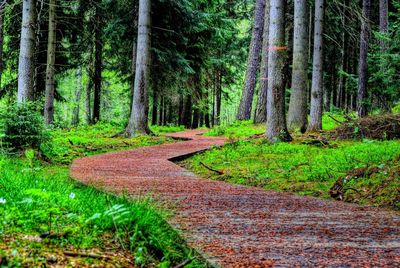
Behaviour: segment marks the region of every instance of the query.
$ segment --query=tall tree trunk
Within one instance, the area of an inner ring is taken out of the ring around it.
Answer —
[[[3,52],[4,34],[4,11],[6,3],[5,4],[4,0],[0,7],[0,93],[2,89],[2,77],[4,69]]]
[[[86,98],[85,102],[86,110],[86,122],[88,125],[92,124],[92,113],[91,104],[92,86],[93,88],[92,80],[89,80],[89,81],[86,87]]]
[[[182,94],[179,94],[179,102],[178,106],[179,104],[178,111],[178,118],[177,125],[179,126],[183,124],[182,121],[183,115],[184,99],[184,98]]]
[[[379,0],[379,8],[380,20],[379,27],[381,34],[386,35],[388,34],[389,26],[388,7],[388,1],[390,0]],[[380,40],[380,44],[381,52],[384,53],[387,49],[387,45],[385,41],[386,40]]]
[[[348,68],[347,64],[349,55],[348,56],[349,39],[349,35],[348,30],[343,30],[342,37],[341,63],[341,67],[344,72],[348,73]],[[345,108],[344,101],[344,97],[342,97],[346,95],[346,88],[345,86],[347,78],[342,74],[339,77],[339,82],[337,99],[336,103],[338,104],[339,108]],[[349,24],[349,6],[350,0],[345,0],[344,3],[343,10],[342,25],[343,29]]]
[[[204,114],[204,122],[206,127],[209,128],[211,127],[210,121],[209,106],[209,85],[206,86],[205,94],[205,98],[206,102]]]
[[[101,12],[99,7],[96,7],[96,23],[94,31],[95,31],[95,56],[94,71],[93,80],[94,88],[93,111],[93,123],[97,123],[100,119],[101,98],[102,80],[102,52],[103,48],[102,37],[102,25]]]
[[[307,130],[312,132],[313,131],[318,131],[322,129],[323,100],[323,36],[324,22],[325,4],[325,0],[316,0],[315,5],[315,14],[314,37],[313,67],[311,98],[310,123]]]
[[[152,115],[152,125],[156,125],[157,123],[158,104],[158,98],[157,93],[154,89],[153,91],[153,98]]]
[[[185,127],[186,128],[191,128],[192,122],[192,99],[190,95],[189,94],[186,98],[185,104],[184,106],[182,118],[183,122],[183,124]]]
[[[148,126],[148,97],[147,93],[149,85],[150,67],[150,58],[151,36],[151,0],[139,0],[139,7],[138,32],[137,46],[135,80],[133,103],[131,116],[126,131],[127,135],[131,137],[140,134],[149,134],[150,130]]]
[[[259,66],[259,58],[261,49],[263,30],[264,20],[265,0],[256,0],[256,3],[254,19],[254,24],[252,32],[252,36],[247,64],[247,68],[244,86],[242,95],[237,116],[237,120],[249,120],[251,116],[252,105],[255,86],[256,86],[257,71]]]
[[[4,58],[3,60],[4,54],[4,49],[3,51],[4,43],[4,14],[7,3],[7,0],[3,0],[1,3],[0,8],[0,93],[2,89],[2,78],[4,70]]]
[[[291,137],[287,130],[285,111],[285,90],[284,71],[287,55],[285,41],[285,18],[286,0],[271,0],[270,15],[269,45],[268,76],[267,112],[267,127],[266,136],[271,142],[283,141],[287,141],[291,140]]]
[[[367,90],[368,76],[368,61],[367,63],[369,41],[370,33],[369,19],[370,11],[370,0],[363,0],[362,18],[362,22],[360,39],[359,72],[358,95],[357,101],[358,107],[357,109],[359,117],[363,117],[367,115],[368,111],[367,110],[367,100],[368,94]]]
[[[306,131],[308,120],[308,112],[307,108],[308,100],[308,44],[308,7],[307,0],[296,0],[295,3],[294,37],[293,54],[293,67],[290,102],[288,116],[288,125],[290,130],[299,130],[302,132]]]
[[[82,71],[81,67],[78,67],[76,74],[77,84],[76,83],[75,102],[75,106],[73,112],[72,120],[71,122],[73,126],[75,126],[79,124],[80,120],[80,105],[82,90]]]
[[[45,97],[45,106],[44,113],[45,123],[48,125],[53,123],[54,119],[54,105],[55,83],[55,74],[56,40],[56,0],[50,0],[49,5],[49,15],[48,38],[47,59],[46,74]]]
[[[18,73],[18,95],[17,99],[19,103],[27,101],[33,100],[34,76],[34,68],[35,46],[35,37],[36,33],[34,28],[36,24],[36,0],[23,0],[22,15],[22,24],[20,46],[19,60]]]
[[[163,125],[164,119],[164,97],[165,96],[161,95],[160,100],[160,111],[158,115],[158,125],[161,126]]]
[[[269,43],[269,39],[270,7],[270,0],[266,0],[264,19],[263,36],[262,51],[262,55],[260,71],[260,79],[257,106],[254,119],[254,123],[265,123],[267,120],[267,100],[268,78],[268,57],[269,49],[268,51]]]
[[[215,114],[214,125],[220,125],[221,121],[221,111],[222,93],[222,74],[221,70],[218,70],[216,76],[215,95]]]

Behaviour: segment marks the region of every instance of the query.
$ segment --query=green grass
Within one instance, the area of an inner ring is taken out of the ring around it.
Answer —
[[[241,141],[197,155],[187,162],[188,167],[198,173],[210,178],[228,181],[234,183],[262,187],[266,189],[329,198],[329,189],[339,177],[343,176],[349,171],[356,168],[387,165],[391,165],[391,160],[396,166],[400,163],[392,161],[400,155],[400,143],[396,141],[379,142],[375,141],[353,142],[337,142],[333,148],[324,148],[307,145],[291,143],[270,144],[261,139],[250,141]],[[400,182],[399,173],[393,181],[382,191],[371,197],[358,198],[357,202],[400,208],[398,188],[400,188]],[[372,178],[357,178],[347,185],[367,193],[371,193],[387,181],[389,171],[382,170],[382,173],[377,174]],[[200,162],[217,169],[223,169],[225,174],[221,177],[201,167]]]
[[[100,252],[125,252],[134,257],[137,266],[171,267],[196,255],[186,244],[175,230],[170,227],[166,221],[171,213],[159,207],[149,198],[145,198],[133,200],[125,197],[118,197],[75,182],[68,175],[68,167],[60,164],[68,163],[76,157],[110,150],[152,145],[170,141],[164,138],[154,137],[139,137],[131,139],[111,138],[119,129],[108,125],[98,125],[91,127],[81,127],[68,131],[57,130],[52,133],[54,140],[53,147],[57,147],[55,164],[47,164],[35,159],[34,151],[27,151],[25,159],[0,156],[0,256],[8,256],[9,265],[39,266],[43,261],[43,256],[49,253],[63,255],[62,250],[92,251],[94,249]],[[82,259],[85,265],[87,261],[99,266],[105,265],[96,260]],[[50,237],[38,242],[39,236],[47,232],[52,233]],[[189,267],[203,267],[202,261],[195,261]]]
[[[255,124],[250,120],[248,121],[237,121],[227,126],[217,126],[209,131],[209,132],[204,135],[209,136],[224,136],[233,139],[237,139],[246,138],[251,136],[265,133],[266,129],[265,124]],[[334,114],[324,114],[323,119],[323,129],[327,131],[332,130],[337,127],[339,123],[332,119],[333,116],[336,120],[340,122],[345,121],[344,116],[341,114],[332,113]]]
[[[131,138],[115,135],[122,132],[123,128],[109,124],[98,124],[93,126],[82,126],[66,130],[56,129],[51,132],[52,140],[51,144],[44,145],[42,148],[47,157],[54,163],[63,164],[70,164],[73,159],[81,157],[113,151],[138,148],[139,147],[156,145],[173,141],[162,136],[140,136],[133,138]],[[161,127],[159,128],[154,128],[158,134],[162,133],[173,132],[178,128],[174,127]]]
[[[207,135],[223,135],[236,138],[236,142],[195,156],[185,162],[188,168],[201,175],[209,178],[228,181],[234,183],[261,187],[265,189],[319,197],[330,198],[329,190],[336,181],[350,171],[356,168],[373,167],[380,167],[380,172],[374,174],[369,177],[354,179],[347,183],[346,187],[358,189],[360,193],[349,190],[346,196],[348,201],[364,204],[368,203],[379,206],[385,206],[400,209],[400,195],[398,191],[400,185],[400,141],[374,141],[370,140],[358,141],[330,141],[330,146],[320,146],[304,144],[304,137],[295,134],[295,142],[271,144],[261,137],[246,140],[245,138],[261,132],[265,126],[254,125],[249,122],[240,122],[228,127],[219,127],[210,131]],[[325,114],[324,119],[324,130],[333,130],[338,123]],[[224,175],[220,176],[206,169],[200,164],[201,162],[215,169],[224,170]],[[344,120],[343,116],[333,114],[334,118],[340,121]]]

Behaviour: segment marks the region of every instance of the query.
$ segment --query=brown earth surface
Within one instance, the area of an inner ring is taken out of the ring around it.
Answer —
[[[181,142],[112,153],[79,159],[72,164],[71,175],[79,181],[117,193],[127,193],[133,196],[152,195],[158,200],[174,204],[177,213],[169,222],[182,232],[190,245],[204,255],[210,263],[224,267],[400,267],[400,216],[396,213],[376,208],[355,205],[342,202],[268,191],[252,187],[233,185],[223,182],[203,179],[175,164],[170,160],[176,160],[199,151],[205,150],[213,146],[222,146],[225,142],[224,138],[199,136],[203,131],[187,131],[170,135],[170,137],[187,139]]]

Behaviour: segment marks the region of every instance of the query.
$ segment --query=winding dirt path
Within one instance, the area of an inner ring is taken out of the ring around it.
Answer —
[[[134,196],[151,193],[160,200],[172,202],[177,206],[177,214],[171,221],[172,225],[182,230],[190,245],[203,254],[211,263],[224,267],[400,267],[400,216],[394,212],[382,211],[378,209],[339,202],[275,192],[250,187],[233,185],[222,182],[203,179],[174,164],[169,160],[207,149],[214,145],[224,145],[225,139],[198,136],[202,131],[187,131],[170,135],[172,137],[190,139],[186,141],[126,151],[110,153],[76,160],[71,167],[71,176],[85,184],[92,184],[114,192],[127,192]]]

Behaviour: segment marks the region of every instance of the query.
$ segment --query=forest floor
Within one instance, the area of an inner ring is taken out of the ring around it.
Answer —
[[[210,263],[228,267],[310,266],[314,267],[327,266],[400,266],[400,244],[398,240],[400,229],[400,216],[394,212],[368,206],[360,206],[343,202],[269,191],[255,187],[231,184],[223,181],[201,179],[169,160],[180,161],[183,157],[213,147],[218,150],[214,145],[222,146],[228,138],[218,137],[197,136],[203,131],[187,131],[175,134],[174,138],[189,139],[180,142],[105,154],[76,160],[71,167],[71,175],[80,181],[116,193],[124,193],[130,196],[149,196],[169,207],[174,208],[175,214],[169,221],[172,225],[181,230],[188,243],[206,257]],[[312,163],[317,163],[326,164],[327,159],[318,159]],[[240,157],[246,157],[246,151],[239,151]],[[357,153],[360,148],[353,148],[352,153]],[[223,174],[226,170],[217,170]]]
[[[332,138],[329,131],[322,132],[311,135],[293,134],[293,142],[272,144],[266,142],[263,136],[265,126],[259,125],[254,125],[250,122],[241,122],[228,127],[219,127],[207,133],[208,136],[225,137],[231,142],[223,147],[213,149],[195,156],[179,164],[205,178],[238,184],[258,187],[263,189],[331,199],[330,190],[339,180],[344,182],[342,199],[347,202],[377,206],[400,211],[400,144],[399,140],[383,141],[369,139],[355,140],[341,140]],[[335,122],[325,117],[325,125],[330,131],[336,127]]]
[[[123,196],[118,197],[78,183],[69,177],[69,166],[73,159],[95,154],[175,142],[171,139],[160,136],[128,138],[112,137],[120,131],[119,127],[98,124],[94,126],[52,131],[52,142],[41,149],[46,154],[38,159],[35,152],[27,151],[24,157],[10,156],[0,156],[0,267],[130,267],[134,266],[159,267],[168,267],[179,264],[196,255],[166,221],[171,213],[147,197],[129,199]],[[182,128],[158,127],[151,129],[156,133],[182,130]],[[193,267],[202,266],[202,259],[192,262]]]

